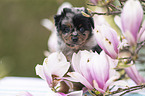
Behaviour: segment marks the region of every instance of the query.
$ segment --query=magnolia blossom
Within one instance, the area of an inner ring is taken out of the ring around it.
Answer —
[[[53,86],[54,88],[54,85],[52,85],[53,78],[57,78],[58,77],[60,78],[64,76],[64,75],[68,70],[70,66],[70,65],[69,61],[68,63],[66,57],[64,56],[62,52],[55,52],[51,54],[47,57],[49,58],[45,58],[43,64],[44,65],[37,65],[35,69],[36,69],[36,74],[40,76],[42,79],[46,80],[49,86],[51,87]]]
[[[138,33],[140,28],[143,17],[143,10],[141,5],[139,1],[137,0],[128,0],[125,4],[123,8],[123,10],[121,14],[121,21],[123,33],[127,40],[129,44],[129,45],[134,46],[132,45],[136,45],[138,39],[137,36],[138,38]]]
[[[118,54],[118,50],[119,40],[118,40],[116,31],[110,27],[109,27],[105,25],[101,25],[103,26],[98,26],[96,30],[95,29],[95,34],[98,45],[112,58],[114,59],[117,58]]]
[[[73,78],[73,81],[77,81],[81,83],[87,87],[88,89],[93,90],[94,88],[102,93],[105,93],[103,92],[107,91],[108,86],[112,83],[114,79],[118,78],[119,77],[115,76],[115,70],[113,70],[114,65],[115,67],[116,62],[108,56],[107,56],[103,50],[100,54],[100,55],[97,53],[90,52],[86,51],[79,51],[78,54],[74,53],[72,59],[72,65],[75,71],[76,72],[71,72],[67,74]]]
[[[140,83],[145,83],[145,79],[140,75],[139,74],[137,70],[135,65],[130,66],[132,67],[125,68],[125,71],[130,78],[138,85],[142,84]]]

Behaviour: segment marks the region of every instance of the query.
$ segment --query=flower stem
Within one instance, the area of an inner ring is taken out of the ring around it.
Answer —
[[[110,92],[109,94],[106,94],[106,96],[108,95],[113,95],[113,94],[116,94],[121,92],[124,92],[124,93],[122,93],[120,96],[123,96],[124,94],[134,91],[134,90],[139,90],[139,89],[142,89],[145,88],[145,84],[142,84],[142,85],[137,85],[137,86],[129,87],[129,88],[125,88],[126,89],[118,88],[118,90],[117,91]],[[124,92],[125,91],[125,92]]]

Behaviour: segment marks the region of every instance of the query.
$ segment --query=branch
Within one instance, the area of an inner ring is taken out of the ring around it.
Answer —
[[[137,55],[139,51],[145,44],[145,39],[143,42],[139,43],[137,48],[135,52]]]
[[[133,88],[128,90],[120,95],[121,96],[122,96],[127,93],[137,90],[145,88],[145,85],[139,85],[141,86],[137,86],[137,88]]]
[[[94,12],[90,13],[93,15],[97,14],[98,15],[117,15],[121,14],[121,11],[115,11],[111,12],[102,13]]]
[[[142,85],[137,85],[137,86],[129,87],[129,88],[125,88],[126,89],[118,88],[118,90],[116,91],[111,92],[109,94],[106,94],[106,95],[113,95],[113,94],[116,94],[121,92],[124,92],[124,93],[122,93],[120,96],[121,96],[127,93],[134,91],[134,90],[139,90],[139,89],[142,89],[145,88],[145,84],[142,84]],[[125,92],[124,91],[125,91]]]

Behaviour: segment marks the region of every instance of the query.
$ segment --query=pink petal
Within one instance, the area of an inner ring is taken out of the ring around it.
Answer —
[[[110,56],[115,59],[116,57],[117,59],[118,52],[118,48],[119,40],[118,40],[116,31],[109,27],[105,25],[101,25],[103,26],[99,26],[98,25],[97,30],[95,33],[96,39],[99,46]]]
[[[137,0],[130,0],[126,1],[126,2],[123,9],[121,16],[122,27],[123,31],[126,36],[127,40],[129,40],[129,44],[132,45],[136,44],[137,40],[137,35],[142,21],[143,15],[143,10],[141,5],[139,1]],[[130,32],[130,34],[128,33],[127,35],[126,32]],[[130,35],[132,36],[129,36]]]
[[[110,85],[115,81],[113,80],[120,78],[118,76],[114,76],[110,78],[106,83],[103,89],[103,90],[107,90],[107,89],[109,86]]]
[[[140,83],[144,83],[144,81],[145,79],[140,75],[139,74],[135,66],[135,65],[130,66],[132,67],[125,68],[125,70],[127,74],[135,83],[139,85]]]
[[[93,78],[93,81],[94,79],[97,83],[99,87],[99,88],[103,89],[104,86],[109,77],[109,68],[110,68],[108,64],[108,61],[105,55],[105,53],[103,50],[100,55],[101,56],[95,56],[97,57],[93,56],[96,58],[92,59],[95,61],[92,62],[92,66],[90,71]]]
[[[107,91],[100,88],[99,87],[96,81],[94,80],[93,79],[93,84],[95,89],[102,93],[106,93],[104,92]]]

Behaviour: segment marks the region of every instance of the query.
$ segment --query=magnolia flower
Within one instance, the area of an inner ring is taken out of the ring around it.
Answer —
[[[79,51],[78,54],[74,53],[72,57],[72,65],[75,71],[76,72],[71,72],[67,74],[72,77],[74,81],[79,82],[86,86],[88,89],[93,90],[94,88],[102,93],[105,93],[103,92],[107,91],[108,86],[113,82],[113,80],[117,78],[118,77],[114,75],[115,73],[114,69],[113,71],[113,66],[115,66],[115,62],[110,57],[106,55],[104,51],[101,52],[100,55],[97,53],[90,52],[86,51]]]
[[[130,78],[138,85],[142,84],[140,83],[145,83],[145,79],[140,75],[139,74],[137,70],[135,65],[130,66],[132,67],[125,68],[125,71]]]
[[[123,33],[127,40],[129,44],[129,45],[134,46],[132,45],[136,45],[137,41],[138,34],[140,27],[143,17],[143,10],[141,5],[139,1],[137,0],[128,0],[125,4],[123,8],[123,10],[121,14],[121,21]]]
[[[56,34],[57,32],[55,26],[52,22],[51,20],[47,19],[43,19],[41,22],[42,25],[50,31],[51,31],[51,34],[48,40],[48,48],[50,52],[56,52],[57,50],[57,44],[58,46],[57,42],[57,38]],[[45,53],[45,56],[49,56],[49,52],[45,51],[44,55]]]
[[[95,34],[98,45],[108,54],[111,58],[116,59],[118,55],[118,50],[119,40],[118,40],[116,31],[110,27],[109,27],[105,25],[101,25],[103,26],[98,26],[96,30],[95,29]]]
[[[59,52],[55,52],[51,54],[47,57],[49,58],[45,58],[43,64],[44,65],[37,65],[35,69],[36,69],[36,74],[40,76],[42,79],[46,80],[48,84],[50,87],[54,87],[54,85],[52,83],[53,79],[58,77],[60,78],[64,76],[64,75],[68,70],[70,66],[70,65],[69,61],[68,63],[66,57],[62,54],[64,53]]]

